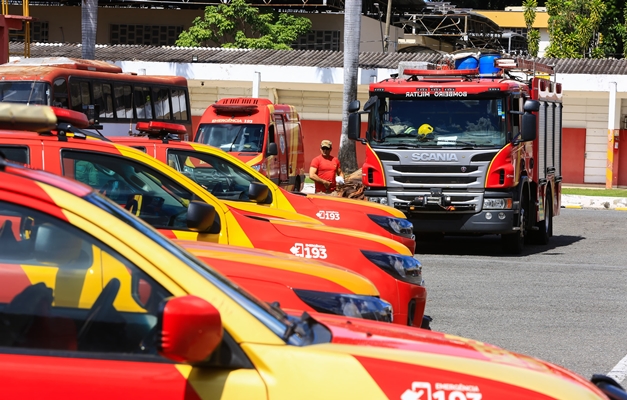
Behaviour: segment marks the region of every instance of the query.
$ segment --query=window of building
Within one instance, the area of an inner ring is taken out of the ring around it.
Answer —
[[[31,42],[35,42],[44,43],[49,42],[49,25],[48,21],[30,21],[30,38]],[[20,30],[10,31],[10,41],[23,42],[25,38],[25,29],[23,28]],[[27,26],[24,22],[23,27]]]
[[[325,50],[340,51],[340,31],[328,31],[316,30],[310,32],[307,34],[300,37],[292,46],[295,50]]]
[[[147,25],[111,24],[110,27],[110,44],[114,44],[169,46],[174,45],[180,34],[183,30],[183,26]]]

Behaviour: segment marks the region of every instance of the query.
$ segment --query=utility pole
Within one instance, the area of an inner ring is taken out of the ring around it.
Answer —
[[[388,52],[389,50],[389,36],[391,20],[392,6],[392,0],[387,0],[387,4],[386,21],[385,26],[384,47],[384,52]]]

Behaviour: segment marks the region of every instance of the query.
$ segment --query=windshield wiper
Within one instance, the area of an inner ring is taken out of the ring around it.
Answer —
[[[234,139],[230,145],[229,152],[231,152],[234,145],[237,140],[242,132],[243,132],[244,128],[245,127],[240,127],[240,128]]]
[[[387,147],[395,147],[403,149],[422,148],[427,147],[431,148],[442,147],[438,145],[428,145],[413,143],[393,143],[389,142],[387,143],[380,143],[372,144],[376,146]]]

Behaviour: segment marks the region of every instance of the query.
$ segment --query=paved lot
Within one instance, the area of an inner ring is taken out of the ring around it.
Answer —
[[[588,378],[594,373],[608,373],[627,353],[627,212],[606,210],[562,209],[562,215],[555,218],[554,235],[549,246],[528,246],[522,255],[516,257],[502,254],[497,236],[474,237],[447,237],[439,243],[418,242],[417,256],[423,263],[428,292],[427,314],[432,315],[434,329],[483,341],[562,365]]]

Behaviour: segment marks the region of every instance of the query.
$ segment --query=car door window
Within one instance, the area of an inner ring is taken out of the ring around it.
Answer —
[[[29,151],[28,147],[24,146],[18,146],[4,145],[0,147],[0,153],[4,154],[4,157],[9,160],[23,164],[29,164]]]
[[[194,195],[179,184],[158,172],[127,158],[97,153],[62,150],[63,175],[87,184],[138,216],[154,227],[161,229],[172,229],[187,230],[187,225],[186,219],[188,206]]]
[[[157,354],[154,335],[159,303],[171,294],[130,262],[95,238],[65,222],[38,211],[0,201],[0,347],[126,354]]]
[[[197,152],[174,149],[168,149],[168,164],[181,172],[208,190],[216,197],[227,200],[240,200],[249,201],[248,192],[250,183],[256,180],[251,175],[241,168],[219,157],[210,154]]]

